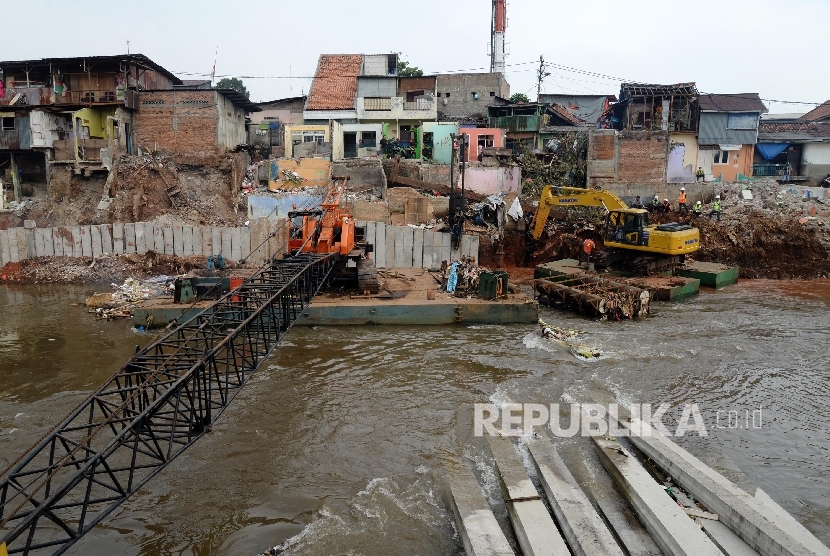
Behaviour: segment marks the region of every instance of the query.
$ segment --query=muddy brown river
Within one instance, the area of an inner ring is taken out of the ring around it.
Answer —
[[[671,431],[685,403],[698,403],[710,435],[688,435],[676,440],[705,461],[740,470],[823,541],[830,545],[830,281],[796,282],[748,281],[718,292],[708,291],[685,303],[653,305],[653,316],[638,322],[597,322],[543,308],[541,315],[551,324],[586,330],[585,342],[605,352],[599,362],[579,362],[563,349],[540,338],[536,326],[402,327],[296,327],[254,376],[211,430],[70,550],[69,554],[144,555],[256,555],[278,544],[289,554],[406,554],[441,555],[463,553],[447,504],[442,470],[465,461],[475,466],[493,501],[498,496],[486,443],[472,434],[471,404],[588,402],[599,392],[627,402],[669,403],[673,409],[663,420]],[[131,331],[127,322],[98,322],[82,308],[70,306],[107,287],[0,287],[0,468],[4,468],[64,416],[154,336]],[[579,478],[601,471],[585,437],[555,440]],[[761,408],[762,426],[746,428],[744,420],[724,420],[730,410],[742,415]]]

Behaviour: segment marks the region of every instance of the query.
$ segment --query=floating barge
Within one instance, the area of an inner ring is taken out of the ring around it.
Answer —
[[[295,325],[430,325],[453,324],[535,324],[538,318],[537,303],[528,295],[509,293],[491,301],[473,296],[456,297],[446,292],[440,292],[439,275],[424,269],[405,268],[382,270],[380,279],[388,293],[371,296],[358,296],[345,291],[330,290],[319,293],[298,319]],[[200,301],[193,304],[177,304],[170,298],[161,298],[145,302],[134,310],[134,326],[164,327],[173,319],[183,322],[211,305],[212,301]]]

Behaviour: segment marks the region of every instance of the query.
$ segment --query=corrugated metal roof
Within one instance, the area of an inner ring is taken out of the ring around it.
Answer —
[[[621,84],[621,99],[633,96],[666,96],[675,95],[698,96],[695,82],[688,83],[684,83],[665,85],[658,84],[624,83]]]
[[[539,101],[547,103],[555,103],[564,107],[572,114],[583,121],[595,124],[599,119],[607,102],[616,102],[616,96],[612,95],[571,95],[549,94],[540,94]]]
[[[38,64],[65,66],[74,65],[82,65],[86,62],[100,63],[101,62],[116,62],[126,61],[140,67],[156,71],[166,76],[176,85],[180,85],[183,81],[161,66],[142,54],[124,54],[120,55],[55,58],[47,58],[19,61],[0,61],[0,68],[22,67],[32,66]]]
[[[345,110],[354,109],[354,103],[357,90],[357,78],[361,70],[363,55],[320,55],[317,71],[309,93],[306,110]]]
[[[821,120],[825,119],[830,118],[830,99],[809,112],[805,114],[799,119],[809,121]]]
[[[700,95],[698,102],[701,111],[734,112],[754,112],[763,113],[767,112],[767,108],[761,100],[758,93],[742,93],[738,94],[708,94]]]

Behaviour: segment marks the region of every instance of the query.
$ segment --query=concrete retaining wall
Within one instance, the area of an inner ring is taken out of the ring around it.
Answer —
[[[366,237],[368,242],[374,245],[374,255],[375,263],[378,268],[424,268],[433,269],[440,268],[443,261],[459,260],[462,256],[471,257],[478,261],[479,239],[478,235],[463,235],[460,249],[452,250],[450,234],[406,226],[394,226],[379,222],[359,222],[357,224],[366,228]]]
[[[113,254],[132,253],[144,254],[149,251],[182,257],[194,255],[208,256],[222,254],[226,259],[234,261],[250,257],[250,263],[261,264],[269,257],[279,255],[285,251],[287,240],[287,230],[284,225],[284,220],[271,220],[262,218],[251,221],[250,227],[237,228],[181,225],[163,226],[148,222],[124,223],[46,228],[37,228],[33,221],[26,221],[25,227],[0,230],[0,268],[6,264],[44,256],[92,257],[107,253]],[[267,237],[273,231],[277,231],[274,237]]]

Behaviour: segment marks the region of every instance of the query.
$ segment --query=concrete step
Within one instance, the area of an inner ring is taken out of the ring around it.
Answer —
[[[750,547],[739,537],[719,521],[715,521],[704,519],[698,520],[704,531],[723,552],[727,556],[759,556],[759,553]]]
[[[467,556],[513,556],[514,552],[499,525],[472,471],[468,467],[450,473],[449,478],[451,497],[451,504],[458,530],[462,540]]]
[[[623,556],[624,553],[568,469],[554,446],[547,440],[536,439],[529,442],[528,447],[541,484],[569,546],[575,556]]]
[[[524,556],[571,556],[568,548],[529,477],[525,469],[523,462],[511,440],[507,438],[497,437],[488,437],[491,449],[495,459],[502,491],[511,521]]]
[[[592,437],[595,449],[602,463],[621,489],[654,540],[664,553],[674,556],[722,556],[722,552],[716,546],[666,493],[634,456],[615,439],[600,437]]]
[[[632,443],[685,490],[691,494],[711,512],[718,514],[719,520],[762,555],[805,556],[809,555],[830,556],[830,550],[787,512],[758,489],[754,498],[681,447],[655,430],[649,430],[647,434],[639,434],[647,425],[642,425],[639,419],[628,422],[628,413],[621,410],[617,427],[638,432],[629,437]]]

